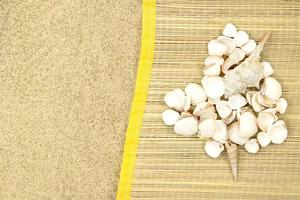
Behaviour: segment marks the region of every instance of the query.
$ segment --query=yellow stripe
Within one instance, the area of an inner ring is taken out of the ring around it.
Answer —
[[[132,103],[131,114],[130,112],[129,122],[126,134],[126,139],[124,147],[123,160],[121,168],[120,178],[119,183],[117,195],[116,200],[126,200],[130,199],[131,190],[132,186],[134,171],[134,166],[135,164],[139,138],[144,112],[147,96],[148,90],[148,86],[150,81],[151,73],[154,51],[155,35],[156,13],[156,0],[143,0],[142,32],[141,49],[140,57],[134,96]]]

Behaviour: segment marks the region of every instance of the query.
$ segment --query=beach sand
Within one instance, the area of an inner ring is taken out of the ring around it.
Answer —
[[[123,147],[134,86],[139,55],[141,31],[141,1],[124,0],[88,1],[77,0],[71,1],[44,1],[40,0],[12,2],[14,1],[0,1],[0,106],[0,199],[27,199],[94,200],[106,200],[115,199],[119,176]]]

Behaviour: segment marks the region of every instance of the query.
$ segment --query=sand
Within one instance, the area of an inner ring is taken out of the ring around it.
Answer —
[[[139,54],[141,27],[141,1],[124,0],[114,1],[77,0],[73,1],[21,1],[17,3],[8,1],[0,1],[0,113],[0,199],[38,199],[107,200],[114,199],[117,188],[124,140],[134,86]]]

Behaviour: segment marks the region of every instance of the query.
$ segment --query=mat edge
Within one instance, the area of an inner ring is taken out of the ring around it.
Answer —
[[[126,133],[126,138],[124,146],[123,160],[122,162],[117,194],[116,199],[119,200],[126,200],[130,199],[131,190],[133,181],[134,171],[134,167],[135,163],[139,137],[142,124],[142,121],[148,93],[148,88],[150,80],[154,53],[155,37],[156,15],[156,0],[143,0],[142,11],[142,32],[141,49],[139,62],[134,95],[131,108],[128,126]]]

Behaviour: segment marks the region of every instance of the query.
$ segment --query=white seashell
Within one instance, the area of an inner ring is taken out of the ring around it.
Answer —
[[[166,125],[174,125],[180,118],[180,114],[177,112],[173,110],[168,109],[166,110],[162,113],[162,117],[163,121]]]
[[[234,39],[224,36],[220,36],[216,39],[222,41],[227,47],[227,52],[224,54],[227,55],[231,54],[236,47],[236,43]]]
[[[275,110],[281,114],[284,114],[286,111],[288,106],[288,102],[285,100],[287,99],[281,98],[277,101],[277,104],[275,108]]]
[[[182,97],[178,95],[178,92],[176,92],[173,90],[174,91],[167,92],[164,98],[165,103],[170,107],[175,108],[175,107],[178,108],[182,108],[184,104],[185,98],[184,96],[182,100]]]
[[[257,93],[255,92],[257,91],[248,91],[246,94],[246,98],[249,105],[252,105],[252,100],[253,94]]]
[[[215,105],[221,100],[220,96],[219,98],[211,99],[213,98],[208,98],[207,102],[213,105]]]
[[[245,45],[240,48],[247,54],[245,55],[250,55],[256,48],[257,44],[256,43],[254,40],[250,39]]]
[[[219,157],[222,152],[224,149],[224,145],[216,141],[210,140],[209,139],[206,143],[204,149],[205,147],[205,153],[206,151],[207,155],[213,158],[215,158]]]
[[[237,29],[235,25],[231,23],[227,23],[229,24],[226,24],[224,29],[223,31],[223,35],[229,37],[235,37],[235,36],[237,33]]]
[[[271,142],[271,138],[269,133],[263,132],[259,132],[257,135],[257,140],[261,147],[265,147],[269,145]]]
[[[183,113],[182,111],[180,115],[181,117],[182,118],[192,117],[194,116],[190,113],[185,111]]]
[[[177,89],[174,89],[174,91],[180,98],[183,103],[185,100],[185,94],[183,90],[179,88],[175,88]]]
[[[272,77],[267,77],[265,78],[260,91],[261,91],[261,94],[271,99],[272,100],[277,100],[281,97],[282,93],[282,88],[280,84],[277,80]]]
[[[214,114],[215,110],[214,106],[207,102],[200,102],[202,103],[198,103],[195,108],[193,112],[193,115],[199,117],[199,116],[204,114],[206,112],[213,112]]]
[[[221,65],[224,63],[224,59],[222,57],[216,56],[208,56],[205,60],[204,62],[205,66],[209,66],[214,64]]]
[[[274,114],[270,112],[260,112],[258,115],[257,120],[257,124],[259,128],[263,131],[267,131],[269,127],[271,127],[273,123],[277,120],[277,116]]]
[[[204,76],[201,82],[204,90],[207,96],[213,99],[215,99],[221,97],[224,93],[224,83],[222,78],[220,77],[212,77]]]
[[[234,38],[234,40],[235,40],[238,47],[241,47],[246,44],[249,40],[249,35],[244,31],[238,31]]]
[[[268,129],[267,133],[270,134],[271,139],[272,143],[276,144],[280,144],[284,142],[287,138],[288,134],[288,131],[283,120],[280,120],[275,123]]]
[[[274,100],[264,95],[260,92],[257,97],[259,99],[257,99],[260,105],[270,108],[275,107],[277,103],[277,100]]]
[[[239,145],[243,145],[250,139],[248,138],[244,138],[240,137],[239,133],[239,129],[238,124],[239,123],[235,122],[231,124],[228,128],[228,130],[229,140]]]
[[[219,56],[223,56],[227,51],[227,47],[222,41],[218,40],[214,39],[216,40],[211,40],[208,44],[208,51],[209,55]]]
[[[249,104],[253,106],[252,107],[255,112],[259,112],[263,110],[264,108],[264,106],[262,106],[258,99],[259,95],[259,92],[255,92],[252,96],[251,104]]]
[[[228,99],[230,105],[232,109],[237,109],[242,107],[246,105],[247,104],[247,100],[240,94],[235,94],[237,95],[230,96]]]
[[[217,115],[215,112],[206,112],[202,114],[199,121],[202,121],[206,119],[211,118],[216,120],[218,116]]]
[[[256,139],[252,139],[250,140],[245,144],[245,148],[249,153],[253,153],[254,154],[258,152],[259,150],[259,145]]]
[[[239,133],[240,137],[247,138],[251,137],[252,136],[256,133],[258,129],[256,123],[256,118],[254,114],[250,112],[246,111],[248,112],[243,113],[240,117],[239,122]]]
[[[203,71],[204,75],[207,76],[219,76],[221,72],[221,68],[220,65],[216,64],[211,64],[213,65],[207,66],[205,67]]]
[[[232,112],[232,107],[231,109],[230,105],[228,101],[220,100],[222,101],[217,102],[216,107],[216,109],[220,117],[223,119],[227,118]]]
[[[232,112],[227,118],[223,119],[222,119],[225,124],[227,125],[234,121],[236,117],[237,113],[237,111],[232,111]]]
[[[198,126],[198,130],[200,131],[197,133],[201,135],[201,137],[213,137],[214,133],[215,133],[217,128],[216,121],[216,120],[212,118],[207,118],[209,119],[206,119],[200,122]]]
[[[179,120],[175,123],[174,129],[175,133],[179,134],[180,135],[187,136],[191,136],[197,133],[198,131],[198,120],[196,118],[192,117],[187,117]]]
[[[225,61],[222,66],[222,72],[224,72],[226,74],[231,67],[236,64],[237,64],[244,59],[246,55],[244,51],[239,48],[235,48],[233,51]]]
[[[274,109],[276,108],[268,108],[262,111],[263,112],[268,112],[271,113],[275,118],[277,122],[278,117],[276,116],[276,112],[278,112]]]
[[[263,67],[263,71],[264,77],[266,77],[271,76],[274,72],[274,70],[272,66],[269,62],[264,61],[262,62],[261,63]]]
[[[185,96],[185,102],[183,108],[184,111],[188,111],[190,109],[191,103],[191,97],[189,96]]]
[[[225,123],[221,120],[216,120],[216,127],[217,127],[215,132],[213,136],[213,139],[221,143],[225,143],[228,139],[227,128]]]
[[[191,97],[191,101],[192,105],[195,105],[201,102],[204,102],[207,98],[207,97],[203,89],[200,85],[194,83],[190,83],[186,86],[185,91],[186,96],[187,96]]]

